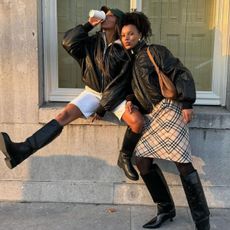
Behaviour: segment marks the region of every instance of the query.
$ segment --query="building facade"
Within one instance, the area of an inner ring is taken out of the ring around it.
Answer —
[[[0,52],[0,131],[9,132],[14,141],[21,141],[55,116],[68,102],[82,91],[83,86],[78,65],[64,50],[61,46],[61,42],[64,32],[77,24],[87,22],[89,9],[98,9],[102,4],[128,11],[135,9],[143,11],[151,20],[153,35],[150,42],[158,43],[167,46],[192,72],[197,86],[197,100],[194,108],[195,116],[190,128],[194,164],[200,174],[210,207],[230,207],[229,176],[230,152],[229,148],[230,138],[230,47],[229,43],[230,25],[230,4],[228,0],[178,0],[174,1],[150,0],[121,1],[57,0],[1,0],[0,5],[0,35],[1,41]],[[53,142],[39,151],[15,169],[10,170],[5,166],[2,154],[0,164],[1,168],[0,179],[0,200],[37,201],[53,201],[74,202],[151,204],[150,198],[141,180],[135,183],[126,179],[116,164],[119,151],[126,126],[115,119],[112,114],[107,114],[104,120],[93,123],[89,120],[82,119],[73,122],[65,128],[60,136]],[[185,197],[181,197],[181,184],[175,167],[172,163],[159,161],[163,168],[177,205],[186,205]]]

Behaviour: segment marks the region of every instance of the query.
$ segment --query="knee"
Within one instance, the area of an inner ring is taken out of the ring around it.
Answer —
[[[143,116],[139,116],[134,118],[134,123],[138,125],[140,128],[143,128],[144,124],[144,117]]]
[[[192,163],[176,163],[177,168],[181,176],[186,176],[195,171],[195,168],[194,168]]]
[[[130,125],[129,125],[131,129],[133,128],[137,129],[141,132],[143,128],[144,124],[144,117],[141,115],[134,115],[130,117]]]
[[[61,123],[62,123],[66,120],[68,119],[69,115],[68,111],[65,109],[59,113],[56,117],[56,121],[57,120]]]
[[[63,110],[62,112],[57,115],[56,119],[62,126],[66,125],[72,121],[82,116],[82,114],[78,107],[72,104],[68,104]]]
[[[141,175],[145,175],[149,173],[152,169],[152,165],[153,161],[151,159],[140,157],[136,157],[136,165]]]
[[[56,119],[60,124],[64,126],[70,123],[70,122],[78,117],[74,107],[70,105],[68,105],[57,115]]]

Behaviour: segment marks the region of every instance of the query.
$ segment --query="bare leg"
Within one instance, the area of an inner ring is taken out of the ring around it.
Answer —
[[[27,138],[24,142],[16,143],[11,141],[10,137],[5,133],[0,133],[0,149],[4,154],[6,156],[5,160],[8,167],[12,169],[26,159],[32,154],[55,139],[61,132],[63,127],[72,121],[78,118],[83,116],[79,108],[72,104],[68,104],[63,110],[62,112],[57,115],[57,117],[49,122],[31,136]]]
[[[67,104],[65,108],[55,117],[55,120],[62,126],[64,126],[68,124],[74,120],[79,118],[82,117],[83,117],[83,115],[79,108],[76,105],[72,104]]]

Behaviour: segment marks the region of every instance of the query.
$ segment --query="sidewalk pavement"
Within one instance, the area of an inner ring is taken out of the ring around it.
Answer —
[[[90,204],[68,203],[14,203],[2,202],[0,205],[0,230],[143,230],[142,225],[146,222],[151,219],[155,212],[155,207],[147,206],[117,205]],[[173,222],[168,221],[160,227],[161,230],[195,230],[194,225],[188,208],[177,207],[177,215]],[[220,230],[230,230],[230,209],[211,209],[211,230],[217,229]]]

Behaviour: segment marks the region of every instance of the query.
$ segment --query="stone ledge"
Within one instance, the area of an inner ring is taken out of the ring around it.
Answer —
[[[67,103],[51,103],[45,105],[40,108],[39,109],[39,123],[46,123],[52,119],[63,109],[66,104]],[[71,124],[78,125],[98,125],[96,126],[107,125],[111,126],[118,125],[125,125],[124,122],[120,122],[116,117],[116,116],[111,113],[106,113],[102,120],[98,120],[92,123],[92,118],[85,119],[83,118],[78,119],[72,122],[71,123]]]
[[[194,118],[188,127],[193,128],[216,129],[230,129],[230,112],[223,107],[219,106],[194,106]],[[39,123],[46,123],[50,120],[54,118],[64,107],[67,103],[52,103],[42,106],[39,110]],[[91,118],[87,119],[81,118],[72,122],[71,124],[78,125],[94,125],[103,126],[107,125],[111,126],[118,125],[125,125],[125,123],[120,121],[111,113],[106,113],[105,117],[101,121],[96,121],[92,123]]]
[[[229,111],[223,107],[219,106],[194,106],[194,118],[190,125],[188,125],[192,128],[196,128],[213,129],[230,129],[230,111]]]

